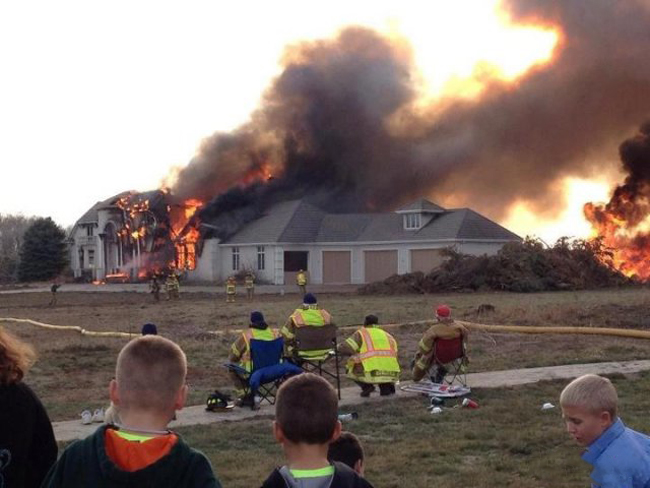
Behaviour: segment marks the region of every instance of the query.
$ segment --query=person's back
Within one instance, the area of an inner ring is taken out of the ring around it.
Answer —
[[[282,445],[287,462],[285,466],[276,468],[262,485],[263,488],[373,488],[370,484],[347,466],[337,462],[331,463],[327,458],[329,444],[338,438],[342,427],[338,419],[338,400],[336,392],[325,379],[310,373],[305,373],[287,380],[278,391],[274,428],[275,439]]]
[[[343,343],[339,347],[339,351],[343,356],[351,356],[346,365],[347,375],[362,388],[361,397],[368,397],[375,389],[375,385],[379,385],[382,396],[390,395],[395,393],[395,384],[399,378],[400,372],[398,357],[397,343],[392,335],[382,329],[377,325],[379,321],[377,315],[367,315],[364,321],[364,326],[359,329]]]
[[[588,374],[574,380],[563,390],[560,399],[563,416],[569,433],[578,444],[586,448],[581,458],[593,466],[591,476],[593,488],[650,488],[650,437],[626,427],[618,415],[618,397],[615,389],[610,380],[596,375]]]
[[[109,389],[111,400],[119,410],[121,425],[104,425],[89,437],[68,447],[49,473],[42,487],[91,487],[155,486],[217,488],[221,486],[213,473],[209,462],[204,455],[188,446],[180,436],[168,430],[167,425],[184,405],[187,394],[185,380],[187,368],[185,355],[177,345],[167,339],[153,335],[147,335],[132,341],[123,348],[118,357],[115,380],[111,381]]]
[[[250,322],[249,329],[243,331],[231,346],[229,357],[229,362],[238,365],[245,370],[250,373],[253,369],[250,345],[250,340],[272,341],[280,336],[277,331],[268,326],[262,313],[258,311],[253,311],[250,316]],[[230,375],[234,390],[235,395],[238,399],[238,403],[243,406],[249,406],[253,400],[254,394],[246,398],[245,394],[247,387],[246,382],[242,376],[235,371],[231,371]]]
[[[436,315],[438,323],[432,325],[423,335],[418,344],[418,350],[415,356],[412,371],[414,381],[419,381],[427,374],[434,364],[434,344],[437,339],[454,339],[460,337],[466,338],[469,332],[465,326],[454,321],[451,317],[451,310],[446,305],[442,305],[436,308]],[[446,372],[445,368],[439,364],[435,382],[439,383]]]
[[[34,360],[35,354],[31,346],[23,342],[0,328],[0,486],[25,488],[38,488],[52,465],[56,460],[58,450],[49,418],[41,402],[31,389],[21,380]]]
[[[288,319],[281,331],[283,337],[285,342],[285,356],[290,357],[297,355],[308,357],[320,357],[327,353],[330,349],[321,349],[308,352],[310,353],[299,352],[295,349],[297,329],[305,327],[321,328],[327,325],[333,324],[331,314],[318,306],[317,298],[312,293],[306,293],[303,298],[303,306],[295,310]]]

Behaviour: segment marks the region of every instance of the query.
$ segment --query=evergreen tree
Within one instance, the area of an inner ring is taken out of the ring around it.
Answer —
[[[25,232],[20,252],[20,262],[18,272],[20,281],[29,281],[48,280],[57,276],[61,273],[68,262],[66,239],[65,231],[49,218],[38,218]]]

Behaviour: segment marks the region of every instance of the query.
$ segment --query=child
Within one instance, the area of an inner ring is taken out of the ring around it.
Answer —
[[[187,367],[185,354],[175,343],[159,336],[149,335],[134,339],[124,347],[118,356],[115,379],[110,382],[109,391],[110,399],[119,409],[122,425],[104,425],[89,437],[68,447],[50,471],[42,487],[87,487],[158,486],[220,488],[220,484],[213,474],[210,464],[203,454],[190,448],[180,437],[167,429],[167,425],[178,410],[184,406],[187,394],[185,382]]]
[[[590,374],[574,379],[561,393],[560,402],[568,433],[581,445],[587,448],[581,458],[595,467],[591,473],[592,487],[607,488],[646,488],[650,486],[650,438],[625,426],[617,414],[618,399],[616,390],[609,379]]]
[[[372,488],[372,486],[346,465],[338,462],[330,463],[327,458],[329,444],[340,436],[341,424],[338,420],[338,401],[336,392],[328,382],[319,376],[310,373],[306,373],[290,378],[280,388],[277,396],[275,420],[273,427],[275,439],[282,445],[287,462],[285,466],[275,469],[261,488],[326,488],[330,487],[343,488]]]
[[[363,476],[364,472],[364,451],[358,438],[353,433],[347,432],[342,432],[338,439],[330,444],[328,452],[328,460],[342,462],[354,470],[359,476]]]

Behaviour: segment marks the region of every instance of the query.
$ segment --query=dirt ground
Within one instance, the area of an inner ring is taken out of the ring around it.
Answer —
[[[281,326],[299,302],[297,295],[263,295],[250,302],[241,300],[234,304],[226,304],[222,296],[199,292],[183,294],[179,301],[155,303],[150,295],[142,293],[61,292],[56,307],[48,307],[49,293],[19,293],[0,296],[0,317],[26,318],[51,324],[80,326],[92,331],[119,331],[138,335],[143,323],[156,323],[160,333],[178,342],[187,353],[189,365],[188,383],[191,387],[190,404],[201,404],[211,390],[229,386],[228,378],[222,365],[227,359],[227,351],[235,337],[230,330],[246,327],[251,310],[262,310],[271,326]],[[636,289],[532,294],[489,293],[485,294],[419,295],[383,297],[361,296],[354,294],[319,294],[320,304],[330,311],[339,326],[358,325],[368,313],[379,314],[382,323],[399,323],[430,319],[434,305],[446,302],[462,320],[515,325],[573,325],[587,327],[612,327],[650,329],[650,290]],[[116,355],[128,339],[101,338],[82,336],[77,333],[45,330],[31,325],[2,324],[33,343],[41,357],[26,379],[43,400],[53,420],[74,419],[82,409],[104,406],[107,402],[106,386],[112,377]],[[650,343],[640,340],[591,336],[516,335],[475,332],[470,339],[471,371],[480,371],[574,363],[648,358]],[[409,379],[408,365],[426,325],[411,325],[390,330],[399,342],[403,379]],[[476,311],[480,304],[492,304],[496,312],[478,317]],[[341,340],[353,330],[341,330]]]

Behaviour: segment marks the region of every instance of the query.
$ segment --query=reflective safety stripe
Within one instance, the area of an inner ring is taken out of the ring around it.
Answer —
[[[148,435],[131,433],[119,430],[114,430],[114,433],[118,436],[124,439],[129,441],[140,442],[145,442],[152,439],[156,437],[155,435]]]
[[[329,466],[322,468],[318,469],[306,470],[290,470],[293,477],[297,479],[308,478],[313,478],[330,476],[334,475],[335,470],[334,466]]]
[[[251,328],[242,334],[245,342],[245,349],[241,357],[240,363],[244,369],[250,372],[252,369],[252,362],[250,352],[250,340],[253,339],[268,341],[275,340],[278,336],[278,332],[270,328],[262,329]]]
[[[399,376],[400,368],[397,358],[397,351],[395,342],[389,334],[379,328],[373,327],[372,328],[364,327],[359,329],[362,339],[362,344],[358,354],[351,359],[356,362],[361,362],[365,374],[375,371],[381,371],[382,375]]]
[[[226,288],[227,293],[234,293],[235,291],[235,285],[227,285]]]
[[[315,309],[309,308],[311,309],[299,309],[295,310],[291,317],[297,327],[310,326],[321,326],[331,324],[331,316],[326,310]]]
[[[358,343],[352,338],[354,337],[351,337],[347,339],[346,342],[352,349],[356,351],[356,350],[360,349],[360,347]]]

